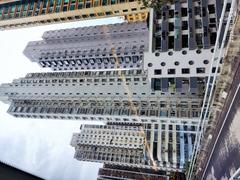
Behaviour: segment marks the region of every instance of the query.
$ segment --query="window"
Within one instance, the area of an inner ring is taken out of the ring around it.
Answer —
[[[210,18],[210,23],[216,23],[216,18]]]
[[[169,11],[169,18],[173,18],[174,16],[174,10],[172,9],[170,10]]]
[[[188,46],[188,35],[182,35],[182,48],[187,48]]]
[[[175,23],[171,22],[169,24],[169,31],[174,31],[174,24]]]
[[[162,73],[161,69],[155,69],[154,72],[155,75],[161,75]]]
[[[201,14],[201,10],[200,6],[194,8],[195,15],[200,15]]]
[[[134,81],[139,81],[141,79],[137,78],[134,78]]]
[[[182,30],[188,30],[188,21],[182,21]]]
[[[216,69],[216,67],[213,67],[212,69],[212,73],[215,73]]]
[[[161,37],[158,36],[154,39],[156,39],[156,50],[161,49]]]
[[[190,74],[190,69],[188,68],[183,68],[182,70],[182,74]]]
[[[187,8],[183,8],[181,9],[182,11],[182,17],[186,17],[188,14]]]
[[[212,32],[210,35],[210,43],[211,45],[215,45],[216,40],[216,36],[217,36],[216,32]]]
[[[91,6],[91,2],[87,1],[86,2],[86,8],[90,8]]]
[[[173,49],[174,47],[174,36],[169,36],[168,39],[169,43],[168,44],[168,49]]]
[[[176,74],[175,69],[168,69],[168,74],[175,74],[175,72]]]
[[[195,20],[195,28],[197,29],[201,29],[202,27],[202,23],[200,19],[196,19],[198,20]]]
[[[196,33],[196,42],[198,46],[201,46],[202,44],[202,34],[198,33]]]
[[[197,68],[196,70],[197,74],[205,73],[205,68]]]
[[[214,4],[210,4],[212,5],[208,5],[209,14],[214,14],[215,13],[215,9]]]

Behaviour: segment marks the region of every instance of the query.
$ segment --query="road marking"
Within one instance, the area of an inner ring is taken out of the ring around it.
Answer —
[[[240,178],[240,166],[237,171],[236,169],[236,172],[231,176],[229,180],[235,180],[239,178]]]
[[[223,128],[225,124],[227,118],[232,107],[232,105],[235,100],[235,98],[238,92],[240,87],[240,83],[239,82],[238,87],[235,93],[232,101],[229,108],[224,120],[220,130],[218,134],[217,138],[212,149],[211,153],[206,166],[204,167],[206,167],[203,174],[201,178],[201,180],[203,180],[204,177],[207,169],[208,169],[208,166],[212,156],[214,150],[219,138]]]

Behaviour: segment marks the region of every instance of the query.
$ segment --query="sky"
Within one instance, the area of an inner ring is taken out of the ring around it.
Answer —
[[[74,159],[74,148],[70,146],[71,137],[73,132],[79,132],[80,125],[83,123],[91,123],[93,122],[88,122],[65,120],[51,120],[15,118],[6,113],[9,106],[10,105],[0,102],[0,160],[18,168],[36,175],[45,179],[54,180],[96,180],[98,169],[103,165],[99,163],[83,162]],[[31,72],[47,72],[51,69],[42,69],[37,63],[33,63],[24,56],[22,52],[29,41],[41,40],[41,36],[45,31],[57,29],[74,28],[79,27],[123,22],[123,19],[116,17],[115,18],[101,19],[59,24],[33,27],[4,31],[0,31],[0,59],[1,63],[0,68],[0,84],[5,83],[10,83],[14,79],[22,77]]]

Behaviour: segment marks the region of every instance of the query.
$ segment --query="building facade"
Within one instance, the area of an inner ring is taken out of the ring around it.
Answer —
[[[4,29],[22,27],[45,24],[81,20],[109,17],[116,16],[125,16],[126,20],[133,21],[146,20],[148,10],[138,2],[138,0],[86,0],[30,0],[26,1],[15,0],[11,1],[4,1],[0,2],[0,28]]]
[[[153,169],[171,172],[183,172],[185,164],[190,158],[192,154],[192,150],[195,139],[197,127],[195,126],[190,126],[182,124],[177,125],[158,122],[160,123],[143,124],[138,126],[134,125],[127,126],[125,125],[120,126],[118,125],[87,125],[81,126],[81,133],[74,133],[72,138],[71,145],[76,148],[74,157],[78,160],[83,161],[90,161],[130,167]]]
[[[113,69],[143,69],[143,55],[144,51],[148,50],[148,30],[146,22],[135,22],[133,23],[125,23],[86,27],[60,30],[48,31],[43,34],[43,40],[30,42],[28,44],[23,53],[33,62],[39,63],[41,67],[48,67],[54,70],[82,70]]]
[[[107,125],[89,125],[81,126],[81,132],[73,134],[71,144],[75,149],[74,157],[78,160],[105,163],[110,165],[100,170],[100,178],[108,178],[101,175],[105,174],[135,177],[143,176],[162,179],[168,179],[168,174],[157,174],[151,173],[154,169],[167,172],[184,172],[191,158],[198,128],[199,118],[203,104],[203,99],[208,75],[221,70],[211,66],[211,60],[213,55],[221,9],[222,1],[208,0],[197,1],[191,0],[181,0],[174,3],[164,5],[161,12],[150,11],[149,32],[146,24],[142,22],[52,31],[44,32],[43,41],[30,42],[23,53],[32,61],[38,63],[43,67],[48,67],[54,70],[82,70],[74,72],[32,73],[23,78],[16,79],[11,83],[0,85],[0,100],[10,104],[8,112],[15,117],[49,119],[91,120],[103,122]],[[103,1],[62,1],[19,1],[0,4],[0,27],[4,28],[28,25],[107,16],[126,15],[133,12],[140,13],[145,13],[146,9],[133,0]],[[135,169],[147,169],[144,174],[136,173]],[[131,172],[116,167],[122,166],[129,168]]]
[[[106,164],[104,162],[103,168],[100,168],[98,173],[98,177],[97,180],[112,180],[116,179],[135,180],[167,180],[171,179],[166,174],[166,172],[148,169],[138,168],[129,167],[116,165]]]
[[[30,42],[23,53],[32,61],[38,63],[43,67],[48,67],[55,71],[70,70],[74,72],[32,73],[23,78],[16,79],[11,83],[0,85],[0,100],[10,104],[8,111],[12,116],[19,117],[49,119],[92,120],[107,123],[106,125],[82,125],[80,133],[74,133],[71,144],[75,149],[74,157],[78,160],[105,163],[115,166],[123,166],[131,168],[154,169],[170,172],[183,172],[192,156],[193,147],[198,129],[199,118],[203,104],[203,99],[208,75],[220,70],[215,67],[211,68],[211,60],[213,55],[221,9],[221,2],[212,0],[192,1],[181,0],[174,3],[164,5],[161,12],[150,11],[149,30],[146,24],[142,22],[117,24],[113,25],[52,31],[44,33],[42,41]],[[136,9],[136,1],[103,1],[75,1],[25,1],[12,3],[0,4],[0,10],[2,17],[0,24],[3,28],[42,23],[47,23],[100,16],[124,15],[133,12],[146,12],[145,8]],[[138,176],[140,173],[130,172],[131,176]],[[106,172],[110,173],[117,172],[109,168]],[[118,173],[122,175],[126,173],[118,169]]]
[[[187,1],[183,0],[181,1],[177,1],[173,4],[167,4],[162,7],[162,12],[151,10],[149,26],[150,33],[149,40],[149,51],[144,54],[144,69],[148,71],[148,76],[159,80],[163,77],[206,77],[209,73],[220,72],[221,66],[216,70],[216,62],[213,63],[212,69],[210,69],[211,60],[214,52],[214,48],[217,35],[218,24],[219,24],[222,8],[223,1],[209,0],[210,1],[204,0],[199,1],[189,0]],[[226,22],[229,8],[226,9],[224,22]],[[220,42],[222,41],[223,31],[220,35]],[[227,7],[230,7],[230,0]]]
[[[148,31],[145,23],[121,24],[83,28],[53,31],[46,32],[43,36],[44,41],[34,42],[30,42],[23,53],[34,62],[38,62],[43,67],[49,67],[53,70],[79,70],[130,69],[143,69],[147,71],[147,76],[150,80],[152,89],[156,90],[165,91],[170,87],[179,91],[190,86],[196,86],[203,78],[207,81],[206,77],[211,73],[220,72],[221,66],[216,69],[216,62],[211,68],[211,62],[214,51],[217,30],[222,8],[222,1],[217,3],[215,0],[208,1],[204,0],[200,1],[178,1],[173,4],[165,4],[161,12],[157,12],[151,11],[149,22],[149,39],[147,36]],[[87,29],[88,33],[84,33]]]
[[[182,89],[177,89],[170,86],[167,81],[164,81],[163,89],[155,90],[151,88],[152,85],[149,80],[145,71],[139,70],[126,70],[124,71],[70,72],[36,73],[29,74],[24,78],[16,79],[12,83],[0,85],[0,99],[5,102],[11,103],[8,113],[18,117],[46,118],[63,119],[102,120],[106,122],[135,122],[139,120],[144,123],[161,121],[184,122],[191,124],[197,123],[201,108],[205,79],[198,79],[197,86],[191,86],[191,82],[188,86],[183,86]]]
[[[1,100],[11,103],[8,112],[16,117],[20,117],[50,119],[91,120],[107,122],[109,131],[104,133],[107,129],[102,129],[103,126],[86,126],[82,132],[86,132],[85,137],[75,134],[71,144],[76,148],[75,157],[79,160],[102,162],[112,162],[112,159],[105,159],[100,155],[107,152],[106,148],[111,145],[110,151],[117,152],[113,164],[117,164],[145,168],[152,168],[153,164],[149,159],[154,158],[154,164],[160,169],[170,171],[182,171],[185,163],[191,155],[191,150],[200,113],[204,84],[200,83],[196,89],[190,86],[180,92],[170,87],[164,90],[152,90],[150,81],[147,77],[147,73],[141,70],[124,70],[126,71],[71,72],[35,73],[29,74],[24,78],[14,80],[13,83],[2,85],[0,89]],[[113,131],[117,133],[113,140],[107,139]],[[118,153],[122,154],[125,158],[124,162],[120,162]],[[192,131],[193,133],[184,135],[183,131]],[[109,135],[104,137],[99,136],[98,132],[104,134]],[[89,151],[101,153],[93,156]],[[95,136],[100,137],[96,140],[92,139],[88,139],[88,137],[95,138]],[[123,140],[119,145],[118,142],[120,138]],[[143,123],[149,125],[142,128]],[[81,146],[75,145],[79,143],[81,138]],[[149,148],[144,147],[146,141]],[[99,146],[105,143],[105,147]],[[121,153],[116,149],[122,149]],[[129,138],[133,135],[135,139]],[[126,140],[126,134],[129,139]],[[135,155],[132,160],[132,154]]]

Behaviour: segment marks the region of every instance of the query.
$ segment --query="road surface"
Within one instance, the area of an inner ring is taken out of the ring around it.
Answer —
[[[221,132],[219,134],[219,138],[215,140],[216,144],[213,150],[212,156],[210,158],[209,162],[205,168],[206,172],[204,176],[203,175],[203,180],[228,180],[240,166],[240,85],[239,87],[240,79],[240,63],[238,63],[238,67],[235,76],[230,90],[228,93],[228,97],[220,117],[219,122],[223,122],[219,124],[221,125],[225,121],[224,125]],[[219,126],[215,128],[220,130]],[[208,151],[212,151],[211,149]]]

